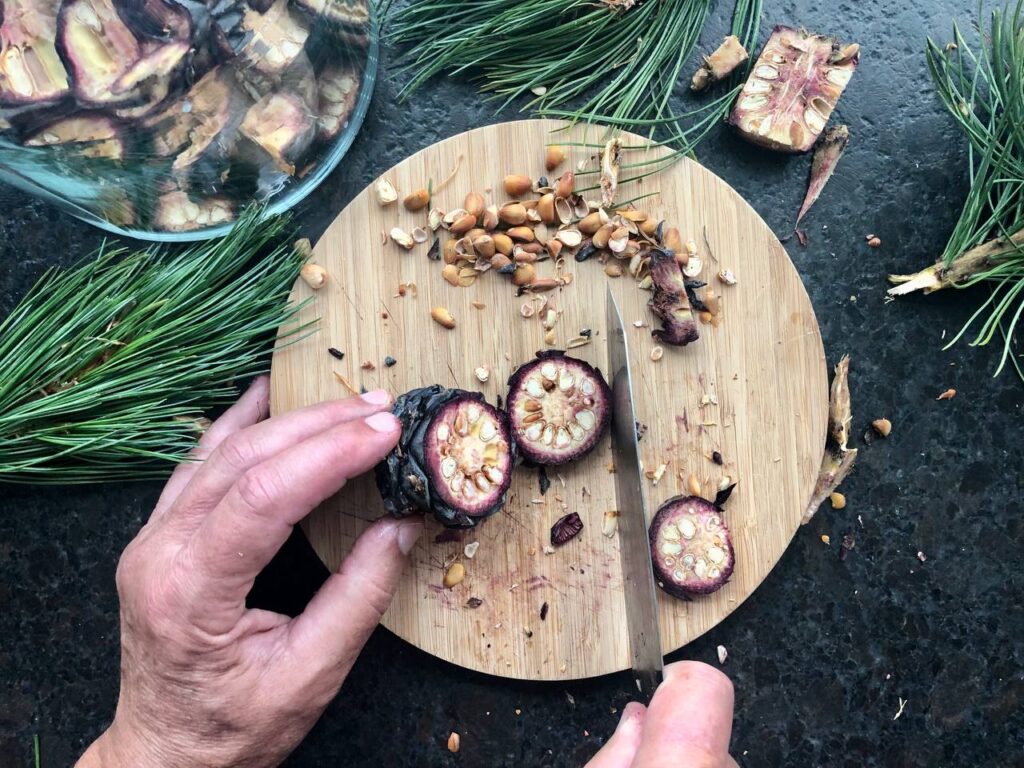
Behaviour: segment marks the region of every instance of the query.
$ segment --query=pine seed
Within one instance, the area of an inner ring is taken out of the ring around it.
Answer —
[[[892,425],[890,420],[883,418],[872,421],[872,426],[879,435],[883,437],[888,437],[891,433]]]
[[[533,183],[529,177],[522,175],[507,175],[503,181],[503,186],[507,194],[513,197],[518,197],[524,195],[532,189]]]
[[[701,487],[700,482],[696,475],[691,473],[688,478],[687,485],[688,483],[688,489],[691,495],[696,496],[701,496]]]
[[[678,228],[672,227],[665,231],[663,238],[663,244],[667,249],[671,250],[677,254],[684,252],[680,234]]]
[[[660,346],[655,346],[651,351],[650,356],[652,361],[656,362],[661,360],[663,358],[664,352],[663,348]]]
[[[561,286],[561,282],[554,278],[540,278],[533,281],[528,287],[531,292],[543,292],[552,290]]]
[[[470,192],[465,196],[463,208],[470,214],[479,219],[485,210],[485,200],[481,194],[474,192]]]
[[[545,167],[548,172],[554,171],[566,159],[566,151],[560,146],[551,145],[546,148],[545,159]]]
[[[574,189],[575,175],[571,170],[566,170],[557,181],[554,188],[554,192],[556,197],[568,199],[573,193]]]
[[[315,264],[305,264],[301,269],[300,274],[303,280],[314,290],[318,290],[324,286],[328,279],[328,272],[322,267]]]
[[[430,195],[427,189],[421,188],[406,196],[403,202],[404,207],[411,212],[415,212],[421,210],[427,206],[430,199]]]
[[[499,209],[498,214],[499,219],[507,224],[514,226],[522,225],[527,219],[527,208],[521,203],[514,202],[505,204]]]
[[[443,584],[445,588],[451,589],[463,581],[465,577],[465,568],[462,563],[457,562],[450,566],[444,576],[443,580]]]
[[[449,310],[443,307],[434,307],[431,311],[431,316],[434,321],[446,328],[451,329],[455,328],[455,321]]]

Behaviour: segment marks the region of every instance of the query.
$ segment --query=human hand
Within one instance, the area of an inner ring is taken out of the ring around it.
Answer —
[[[618,727],[607,743],[588,764],[586,768],[737,768],[728,752],[732,723],[734,696],[731,682],[721,671],[700,662],[684,661],[666,666],[664,681],[658,688],[648,708],[634,701],[624,708]]]
[[[337,573],[331,575],[303,613],[295,618],[245,607],[245,599],[256,576],[285,542],[295,524],[352,478],[372,468],[397,442],[401,425],[388,411],[390,397],[382,391],[316,405],[267,420],[269,385],[262,377],[206,432],[196,452],[201,461],[180,465],[171,476],[148,523],[126,549],[116,571],[121,606],[122,666],[120,696],[114,722],[77,763],[80,768],[176,768],[183,767],[254,768],[277,765],[304,737],[337,691],[392,598],[407,555],[422,530],[421,520],[382,520],[363,533]]]

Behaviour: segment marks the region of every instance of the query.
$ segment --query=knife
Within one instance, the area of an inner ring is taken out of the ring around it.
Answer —
[[[628,343],[620,312],[610,288],[607,293],[607,339],[612,395],[612,439],[620,545],[620,553],[633,674],[639,694],[649,701],[662,678],[664,666],[659,628],[655,583],[648,535],[644,487],[640,464],[629,362]]]

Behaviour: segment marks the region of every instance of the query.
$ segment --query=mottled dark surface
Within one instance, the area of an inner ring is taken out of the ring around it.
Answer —
[[[992,380],[996,348],[940,350],[982,296],[976,291],[884,302],[884,274],[921,268],[942,249],[966,191],[965,146],[928,88],[922,51],[926,34],[946,38],[953,15],[968,19],[976,7],[968,0],[823,2],[767,0],[766,23],[805,24],[864,44],[862,65],[839,108],[855,139],[808,223],[810,246],[790,248],[818,314],[830,361],[849,351],[857,436],[872,418],[887,416],[894,424],[893,436],[864,450],[858,470],[844,488],[850,503],[841,513],[827,508],[795,538],[781,562],[756,594],[716,629],[674,656],[715,662],[717,644],[726,645],[738,699],[732,748],[741,766],[1024,766],[1021,591],[1024,575],[1022,383],[1009,374]],[[117,695],[117,614],[113,578],[116,559],[155,503],[157,484],[87,488],[0,488],[0,768],[29,765],[32,733],[41,734],[44,767],[67,765],[109,721]],[[374,636],[339,697],[288,765],[297,766],[580,766],[612,731],[628,685],[624,675],[565,685],[515,683],[473,674],[427,656],[382,630]],[[385,65],[369,119],[343,167],[302,207],[301,222],[313,237],[374,177],[406,155],[450,134],[500,119],[466,84],[438,80],[405,105],[396,104],[395,69]],[[8,190],[0,190],[0,309],[6,312],[47,266],[69,263],[93,250],[102,236],[56,210]],[[803,195],[808,161],[753,150],[720,129],[700,148],[700,159],[743,193],[779,233],[786,232]],[[295,610],[324,575],[304,543],[294,540],[258,585],[257,603]],[[443,743],[452,728],[462,732],[462,753],[450,756]],[[841,563],[837,544],[846,533],[856,538],[856,549]],[[707,39],[719,36],[726,7],[722,3]],[[883,248],[870,251],[863,241],[869,231],[882,237]],[[950,402],[934,401],[949,386],[960,393]]]

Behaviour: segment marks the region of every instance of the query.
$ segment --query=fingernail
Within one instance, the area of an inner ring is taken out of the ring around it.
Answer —
[[[375,405],[384,405],[388,404],[390,400],[390,396],[387,391],[380,389],[364,393],[361,395],[361,399],[368,403]]]
[[[397,539],[399,548],[404,555],[409,555],[420,536],[424,528],[424,523],[420,520],[404,521],[400,526]]]
[[[382,433],[391,433],[397,430],[399,425],[397,419],[391,413],[385,412],[380,412],[368,417],[364,420],[365,424],[375,431]]]

